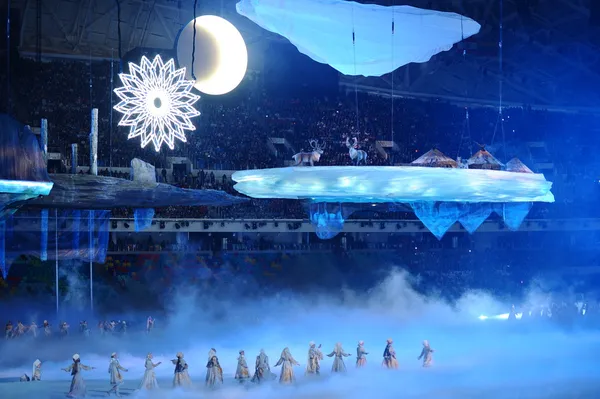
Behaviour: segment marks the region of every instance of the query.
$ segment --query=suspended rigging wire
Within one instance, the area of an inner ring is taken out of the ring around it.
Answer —
[[[194,81],[196,80],[195,72],[194,67],[195,62],[196,42],[196,33],[197,35],[196,26],[196,18],[197,0],[194,0],[193,9],[193,41],[192,45],[191,74]]]
[[[355,103],[356,125],[356,129],[357,135],[359,132],[359,116],[358,99],[357,80],[356,75],[357,77],[356,68],[356,48],[355,44],[356,40],[354,21],[354,4],[352,7],[352,37],[353,49],[354,67],[354,71],[355,93]]]
[[[113,122],[113,104],[114,82],[114,49],[111,49],[110,77],[110,99],[109,128],[109,165],[112,171],[112,144]]]
[[[471,137],[469,108],[467,104],[465,107],[465,119],[463,123],[463,127],[459,144],[459,146],[456,158],[460,156],[464,137],[468,139],[470,155],[474,154],[473,153],[473,143]],[[464,24],[463,17],[461,14],[461,44],[464,40]],[[468,85],[468,80],[465,80],[465,92],[464,94],[466,100],[469,94]],[[467,52],[466,48],[463,48],[463,59],[466,65],[466,56]]]
[[[10,86],[11,78],[11,60],[10,56],[11,52],[10,45],[10,17],[11,1],[9,0],[7,2],[7,10],[6,29],[7,63],[6,61],[7,86],[6,84],[7,90],[6,96],[7,102],[7,112],[10,116],[12,109],[11,111],[12,106],[11,101],[11,90]]]
[[[120,0],[116,0],[117,8],[117,16],[118,22],[117,26],[118,34],[118,54],[120,62],[120,66],[119,70],[122,74],[123,69],[122,48],[122,44],[121,23],[121,7]]]
[[[493,133],[492,140],[491,144],[493,144],[498,127],[499,125],[502,134],[503,146],[503,158],[506,162],[506,152],[505,135],[503,111],[503,78],[504,80],[503,71],[503,0],[500,0],[499,32],[499,40],[498,44],[499,50],[499,99],[498,116],[495,128]]]
[[[392,83],[391,84],[391,144],[391,148],[390,152],[391,158],[390,160],[393,165],[394,163],[394,87],[395,89],[394,80],[395,70],[394,66],[394,61],[395,27],[395,12],[394,8],[395,2],[392,2],[392,21],[391,28],[392,32],[391,39],[392,71],[391,76]]]

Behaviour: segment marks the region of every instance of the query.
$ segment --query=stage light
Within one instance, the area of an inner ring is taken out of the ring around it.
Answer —
[[[130,74],[119,74],[124,86],[113,90],[122,101],[113,108],[124,114],[118,126],[130,126],[129,139],[141,136],[141,148],[152,142],[156,151],[159,152],[163,142],[173,151],[175,138],[183,142],[187,142],[184,130],[196,130],[190,119],[201,114],[192,106],[200,97],[192,93],[193,83],[185,79],[185,68],[176,70],[174,59],[164,63],[158,54],[152,62],[143,55],[139,66],[133,63],[129,64]]]
[[[179,65],[186,68],[186,78],[194,81],[194,85],[199,91],[211,95],[220,95],[225,94],[235,89],[245,76],[248,62],[248,54],[244,40],[237,28],[228,21],[217,16],[205,15],[195,19],[196,30],[195,35],[195,51],[193,63],[192,57],[194,38],[194,20],[190,21],[180,33],[177,42],[177,57]],[[194,72],[192,77],[192,63]]]

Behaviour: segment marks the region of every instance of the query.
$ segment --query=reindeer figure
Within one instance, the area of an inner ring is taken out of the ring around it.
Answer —
[[[309,152],[301,152],[296,154],[292,157],[296,163],[292,166],[300,166],[306,163],[310,163],[310,166],[314,166],[314,162],[319,162],[320,158],[323,153],[326,146],[324,141],[321,145],[315,140],[309,140],[310,145],[313,151]]]
[[[349,150],[349,155],[351,159],[355,164],[357,166],[359,165],[362,160],[366,166],[367,162],[367,153],[363,150],[358,150],[357,147],[357,139],[353,138],[354,142],[351,144],[348,137],[346,140],[346,145]]]

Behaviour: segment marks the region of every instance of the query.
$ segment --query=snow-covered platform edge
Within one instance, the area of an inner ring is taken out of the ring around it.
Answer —
[[[406,166],[316,166],[314,167],[290,167],[239,171],[234,173],[232,178],[236,183],[234,188],[239,192],[253,198],[307,199],[323,202],[376,203],[435,201],[470,203],[554,202],[554,196],[551,191],[552,185],[542,174],[488,170],[441,168]]]

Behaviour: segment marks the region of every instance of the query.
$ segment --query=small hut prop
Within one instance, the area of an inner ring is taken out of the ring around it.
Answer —
[[[521,161],[517,158],[512,158],[506,165],[506,171],[518,173],[533,173],[533,171],[529,168]]]
[[[447,168],[457,168],[458,166],[456,161],[448,157],[438,150],[434,148],[433,149],[424,154],[420,157],[411,163],[411,165],[416,166],[428,167]]]
[[[467,163],[469,169],[474,169],[497,170],[502,170],[503,164],[499,161],[490,153],[486,150],[484,145],[480,145],[480,150],[470,158]]]

